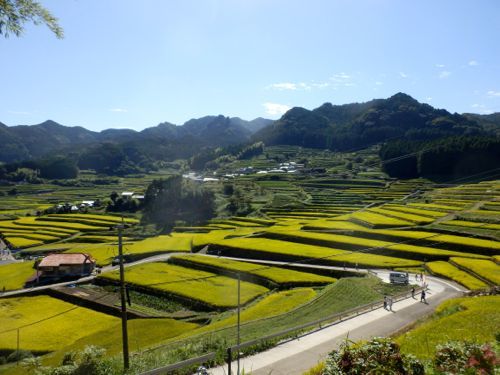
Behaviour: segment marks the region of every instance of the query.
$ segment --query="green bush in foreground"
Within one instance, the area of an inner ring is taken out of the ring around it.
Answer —
[[[417,375],[424,374],[424,365],[411,355],[406,355],[401,353],[398,345],[388,339],[382,338],[374,338],[368,342],[360,345],[353,343],[346,343],[337,350],[333,351],[328,355],[322,375],[355,374],[400,374]]]
[[[491,345],[487,344],[482,345],[469,342],[448,342],[442,345],[437,345],[433,360],[425,364],[411,355],[401,353],[398,344],[386,338],[374,338],[367,342],[361,343],[345,343],[337,350],[332,351],[324,364],[320,364],[307,372],[308,375],[379,374],[411,375],[430,374],[441,375],[456,374],[466,375],[485,374],[497,374],[500,369],[500,359]]]

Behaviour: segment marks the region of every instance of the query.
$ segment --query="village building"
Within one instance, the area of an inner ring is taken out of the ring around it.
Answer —
[[[38,276],[39,279],[50,279],[71,278],[87,276],[91,274],[96,266],[96,262],[89,254],[81,253],[67,253],[63,254],[51,254],[43,258],[37,266]]]

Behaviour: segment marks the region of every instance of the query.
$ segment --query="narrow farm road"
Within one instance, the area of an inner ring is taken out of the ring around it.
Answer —
[[[419,296],[394,303],[392,312],[380,308],[352,318],[311,333],[298,339],[287,341],[269,350],[240,360],[240,368],[246,372],[255,375],[299,375],[326,358],[327,354],[347,339],[354,340],[368,339],[375,336],[388,336],[400,330],[432,312],[438,304],[447,299],[462,295],[462,289],[449,282],[433,277],[427,277],[427,282],[429,287],[427,295],[427,304],[420,302]],[[209,373],[213,375],[227,375],[227,367],[223,366],[211,369]],[[384,280],[388,279],[389,271],[377,271],[377,275]],[[237,364],[233,361],[232,370],[236,369]]]

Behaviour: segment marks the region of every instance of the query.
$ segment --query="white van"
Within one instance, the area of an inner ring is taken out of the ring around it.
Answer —
[[[409,280],[408,273],[398,272],[391,272],[389,276],[390,282],[390,283],[395,284],[403,284],[405,285],[409,283]]]

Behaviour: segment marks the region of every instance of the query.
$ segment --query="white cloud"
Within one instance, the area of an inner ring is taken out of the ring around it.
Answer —
[[[443,68],[446,66],[443,64],[435,64],[435,67],[439,68]]]
[[[269,85],[268,88],[272,89],[281,90],[297,90],[297,84],[288,82],[284,82],[282,83],[277,83]]]
[[[268,89],[281,90],[279,91],[288,90],[293,90],[291,91],[300,90],[309,90],[311,89],[311,85],[309,85],[303,82],[296,83],[288,82],[283,82],[281,83],[277,83],[267,86]]]
[[[321,82],[323,83],[312,83],[311,86],[315,88],[322,89],[330,86],[330,83],[326,82]]]
[[[407,74],[403,72],[399,72],[399,76],[404,79],[409,77],[408,76]]]
[[[376,81],[375,84],[376,85],[378,86],[383,85],[383,82],[379,81]]]
[[[471,66],[477,66],[478,64],[479,63],[475,60],[472,60],[468,62],[468,65]]]
[[[500,96],[500,91],[497,91],[491,90],[487,92],[487,95],[491,97],[496,97]]]
[[[343,82],[351,79],[351,76],[343,72],[335,74],[330,78],[333,82]]]
[[[441,73],[440,71],[439,77],[440,79],[444,79],[449,77],[451,74],[451,72],[447,71],[442,71]]]
[[[430,102],[431,100],[432,102],[432,97],[426,97],[426,101]]]
[[[265,109],[267,114],[270,115],[281,115],[288,111],[291,107],[287,105],[275,103],[267,102],[262,105],[266,108]]]
[[[124,113],[128,112],[128,110],[123,108],[113,108],[109,109],[111,112],[120,113]]]

